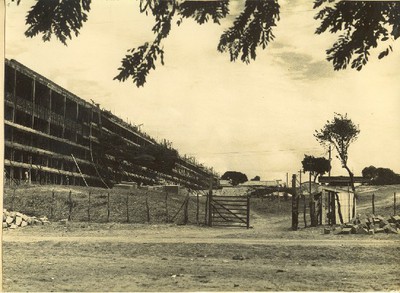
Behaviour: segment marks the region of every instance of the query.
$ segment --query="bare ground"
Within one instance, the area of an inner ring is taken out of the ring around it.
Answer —
[[[45,226],[33,226],[15,230],[3,231],[3,291],[218,291],[381,291],[400,290],[399,265],[400,245],[400,235],[390,234],[360,235],[324,235],[321,227],[290,231],[291,217],[287,214],[262,214],[252,211],[252,229],[228,229],[164,224],[156,225],[142,224],[98,223],[71,222],[66,225],[55,223]]]

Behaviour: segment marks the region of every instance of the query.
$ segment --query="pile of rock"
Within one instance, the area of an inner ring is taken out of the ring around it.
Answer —
[[[361,217],[360,215],[355,218],[349,223],[344,224],[341,229],[340,234],[369,234],[371,235],[377,233],[387,233],[400,234],[400,215],[392,216],[385,218],[381,216],[370,215],[369,217]]]
[[[25,227],[29,225],[42,225],[50,223],[47,217],[42,217],[38,218],[33,216],[28,216],[19,212],[11,211],[7,211],[5,208],[3,211],[3,229],[15,229],[19,227]]]

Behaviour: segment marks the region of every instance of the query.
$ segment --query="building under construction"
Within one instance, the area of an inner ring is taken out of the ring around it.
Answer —
[[[208,188],[211,179],[215,181],[218,174],[196,162],[194,158],[182,156],[167,143],[160,143],[142,131],[136,126],[126,122],[94,103],[89,103],[25,66],[14,60],[5,60],[5,67],[5,179],[8,184],[32,183],[39,184],[85,185],[109,187],[122,181],[133,181],[141,185],[176,184],[195,189]]]

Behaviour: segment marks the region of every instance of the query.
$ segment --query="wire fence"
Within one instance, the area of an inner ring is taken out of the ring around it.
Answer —
[[[30,216],[46,216],[52,221],[58,221],[64,219],[72,221],[105,222],[138,223],[163,223],[194,224],[203,225],[206,211],[206,197],[204,192],[188,193],[186,195],[155,191],[141,190],[107,190],[84,188],[79,190],[71,189],[56,189],[49,190],[12,188],[5,190],[3,200],[4,208],[11,211],[17,211]]]

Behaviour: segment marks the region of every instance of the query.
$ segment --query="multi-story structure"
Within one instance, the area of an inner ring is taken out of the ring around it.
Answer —
[[[106,186],[106,182],[116,183],[116,181],[135,181],[142,184],[150,185],[162,183],[177,184],[196,189],[209,187],[210,178],[217,179],[217,174],[210,169],[196,162],[193,158],[177,155],[173,167],[169,169],[153,168],[136,162],[128,157],[120,158],[118,171],[113,170],[113,180],[104,175],[113,168],[104,165],[104,161],[111,162],[117,159],[109,154],[102,152],[101,141],[106,137],[118,136],[131,149],[144,149],[150,145],[172,149],[166,144],[159,143],[137,127],[126,122],[114,115],[109,111],[102,109],[94,103],[90,103],[80,98],[51,81],[14,60],[5,60],[5,177],[8,182],[33,182],[41,184],[58,184]],[[108,160],[102,160],[102,156],[106,156]]]

